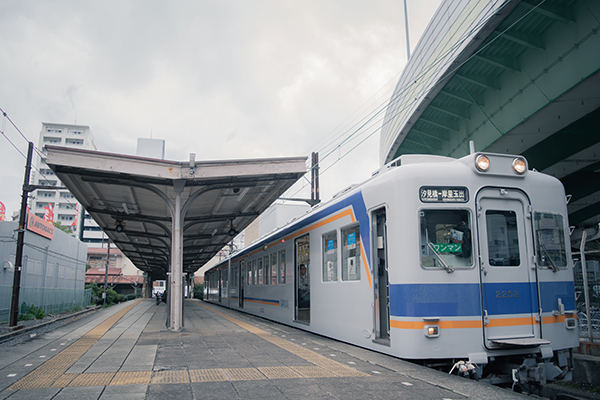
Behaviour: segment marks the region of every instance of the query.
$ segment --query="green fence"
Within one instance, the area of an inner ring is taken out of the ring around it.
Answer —
[[[35,307],[43,309],[46,314],[55,314],[79,308],[84,308],[91,304],[91,289],[80,290],[72,289],[48,288],[43,288],[21,287],[19,297],[20,309],[24,304],[27,306],[34,305]],[[9,321],[10,309],[12,294],[12,286],[0,286],[0,323],[4,323]]]

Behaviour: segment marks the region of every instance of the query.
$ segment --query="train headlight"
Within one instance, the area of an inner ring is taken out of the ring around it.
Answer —
[[[424,327],[425,331],[425,336],[431,338],[439,337],[440,331],[440,329],[438,325],[428,325]]]
[[[514,172],[520,175],[524,173],[526,171],[527,167],[525,160],[521,158],[515,158],[513,161],[512,165]]]
[[[479,171],[484,172],[488,171],[488,170],[490,166],[490,160],[487,156],[483,155],[479,155],[476,160],[476,166]]]

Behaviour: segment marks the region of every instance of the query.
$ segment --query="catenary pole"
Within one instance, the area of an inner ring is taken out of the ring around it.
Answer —
[[[19,300],[20,284],[24,242],[24,237],[26,218],[27,201],[29,192],[28,190],[31,168],[33,149],[33,143],[29,142],[26,165],[26,169],[22,194],[21,206],[19,220],[19,225],[13,279],[12,297],[11,306],[9,326],[13,327],[17,325],[19,309]]]

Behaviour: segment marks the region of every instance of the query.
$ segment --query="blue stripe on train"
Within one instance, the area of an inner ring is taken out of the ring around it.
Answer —
[[[365,257],[369,266],[371,262],[369,234],[370,228],[370,223],[364,200],[360,191],[344,199],[314,213],[304,220],[298,223],[284,229],[278,234],[276,238],[268,238],[267,242],[281,238],[328,217],[348,207],[352,207],[356,219],[360,225],[360,234],[365,252]],[[257,247],[261,247],[265,242],[260,241],[254,246],[250,246],[235,257],[241,256],[249,252],[254,251]]]
[[[480,288],[480,284],[391,284],[390,289],[390,315],[396,317],[458,317],[481,316],[482,312]],[[525,283],[494,283],[484,285],[484,302],[488,315],[517,314],[526,314],[537,313],[538,305],[535,284]],[[540,289],[542,300],[542,311],[547,312],[557,309],[559,297],[567,310],[575,309],[574,287],[572,282],[541,282]]]

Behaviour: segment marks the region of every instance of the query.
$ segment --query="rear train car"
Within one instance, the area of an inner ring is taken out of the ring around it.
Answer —
[[[205,273],[205,300],[373,350],[494,383],[539,387],[549,381],[570,380],[572,365],[572,349],[579,345],[565,192],[558,179],[528,169],[526,160],[519,156],[477,153],[459,159],[424,155],[404,155],[382,168],[363,184],[349,187],[329,201],[258,241]]]

